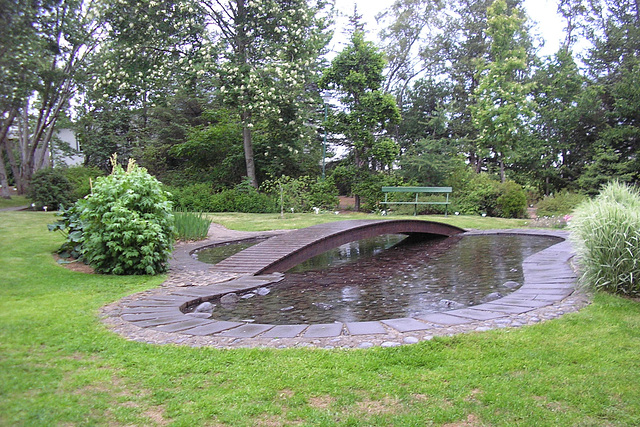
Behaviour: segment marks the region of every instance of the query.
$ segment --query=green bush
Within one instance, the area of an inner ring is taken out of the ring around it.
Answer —
[[[571,234],[583,272],[581,282],[583,286],[609,292],[636,296],[640,294],[640,195],[637,190],[616,181],[606,185],[595,199],[584,202],[575,211],[569,223]]]
[[[382,209],[387,209],[386,205],[381,205],[380,202],[385,200],[382,191],[382,186],[400,186],[404,185],[402,178],[396,176],[379,173],[377,174],[361,173],[358,179],[352,185],[352,190],[354,194],[358,194],[361,198],[361,211],[376,211]]]
[[[143,168],[139,168],[131,161],[126,171],[117,164],[114,156],[112,160],[113,170],[111,175],[98,178],[93,187],[93,193],[81,202],[81,215],[84,225],[83,257],[97,272],[121,275],[126,274],[156,274],[166,271],[168,258],[171,253],[174,237],[174,220],[171,203],[168,199],[169,194],[164,191],[160,183]]]
[[[461,172],[456,185],[453,185],[452,201],[451,210],[459,212],[463,214],[472,215],[486,214],[490,216],[499,216],[497,200],[500,195],[500,183],[490,175],[485,173],[477,174],[469,170],[467,173]]]
[[[542,217],[560,216],[568,214],[574,210],[581,203],[585,201],[586,197],[585,195],[574,193],[570,193],[567,191],[563,191],[554,195],[546,196],[536,204],[537,211],[536,212],[537,216]]]
[[[60,169],[56,168],[48,168],[37,171],[33,176],[28,191],[28,196],[35,205],[37,209],[43,209],[44,205],[49,210],[57,210],[62,206],[63,208],[71,206],[75,201],[73,194],[73,186]]]
[[[526,212],[527,202],[526,194],[520,185],[512,181],[507,181],[499,186],[500,195],[496,200],[496,208],[499,216],[505,218],[523,218]]]
[[[174,213],[176,234],[178,239],[183,241],[194,240],[201,240],[207,237],[209,228],[212,222],[212,220],[208,218],[201,212],[190,212],[180,209],[175,209]]]
[[[237,188],[224,190],[214,193],[211,184],[198,183],[182,187],[166,187],[172,195],[171,198],[176,208],[189,211],[198,212],[232,212],[255,213],[272,213],[277,212],[277,206],[275,200],[267,194],[261,193],[256,190],[252,187],[240,184]]]
[[[279,178],[265,181],[261,186],[261,190],[270,196],[275,202],[278,209],[289,211],[291,208],[296,212],[310,212],[313,208],[334,209],[338,206],[338,191],[332,179],[328,178],[323,181],[321,178],[313,178],[306,176],[295,178],[283,175]]]

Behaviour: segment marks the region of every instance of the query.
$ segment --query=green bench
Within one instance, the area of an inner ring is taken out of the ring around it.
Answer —
[[[382,187],[382,191],[385,195],[385,200],[380,204],[393,205],[414,205],[414,216],[417,215],[417,209],[418,205],[445,205],[445,215],[447,217],[449,201],[449,195],[452,191],[452,187],[410,187]],[[389,201],[388,198],[389,193],[415,193],[415,200],[411,201]],[[446,194],[446,201],[419,201],[419,194]]]

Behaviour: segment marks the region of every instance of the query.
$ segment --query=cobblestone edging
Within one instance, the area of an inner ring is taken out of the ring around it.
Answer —
[[[176,344],[224,348],[237,347],[276,347],[363,348],[378,346],[388,347],[413,343],[439,336],[468,332],[529,325],[558,317],[566,313],[577,311],[589,303],[588,296],[575,291],[576,277],[570,263],[574,254],[565,232],[548,230],[496,230],[467,232],[466,235],[515,233],[558,237],[565,240],[527,258],[523,263],[524,282],[520,289],[503,298],[477,306],[414,317],[367,322],[340,323],[301,325],[266,325],[251,323],[220,321],[184,315],[180,309],[187,305],[206,301],[222,294],[245,291],[277,282],[282,276],[276,273],[271,275],[238,277],[209,271],[209,266],[193,259],[191,253],[197,248],[225,241],[256,237],[256,233],[238,233],[220,228],[214,239],[183,246],[177,249],[172,260],[170,277],[160,288],[129,296],[103,309],[103,321],[113,330],[131,340],[159,344]]]

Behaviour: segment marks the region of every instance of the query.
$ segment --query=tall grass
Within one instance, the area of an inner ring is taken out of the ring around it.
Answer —
[[[175,223],[175,227],[178,239],[183,241],[192,240],[201,240],[207,237],[208,231],[212,221],[203,212],[189,212],[179,209],[174,211]]]
[[[596,198],[580,205],[575,211],[569,227],[584,271],[580,281],[584,286],[609,292],[630,295],[640,295],[640,195],[637,190],[619,182],[611,182],[605,186]]]

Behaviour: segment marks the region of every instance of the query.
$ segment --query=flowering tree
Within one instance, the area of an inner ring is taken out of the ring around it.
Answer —
[[[208,17],[211,52],[217,52],[217,56],[211,58],[209,70],[214,70],[214,80],[222,102],[237,113],[242,125],[242,134],[247,176],[254,187],[258,187],[256,172],[252,129],[261,120],[274,120],[302,139],[309,137],[305,133],[305,123],[310,109],[319,104],[316,94],[309,90],[316,78],[320,63],[319,58],[329,39],[326,29],[328,20],[320,15],[325,7],[324,1],[310,2],[305,0],[206,0],[201,3]],[[285,115],[285,109],[291,114]]]
[[[56,124],[66,111],[69,104],[84,76],[83,72],[88,61],[102,37],[103,23],[99,18],[93,2],[80,0],[66,0],[54,1],[45,0],[33,2],[11,1],[3,3],[3,23],[8,34],[2,37],[3,43],[0,49],[1,98],[0,153],[5,152],[10,164],[18,192],[24,193],[34,172],[48,164],[49,159],[44,155],[53,138]],[[0,169],[0,182],[6,187],[6,172],[3,165]],[[14,129],[14,133],[9,139],[9,129]]]

